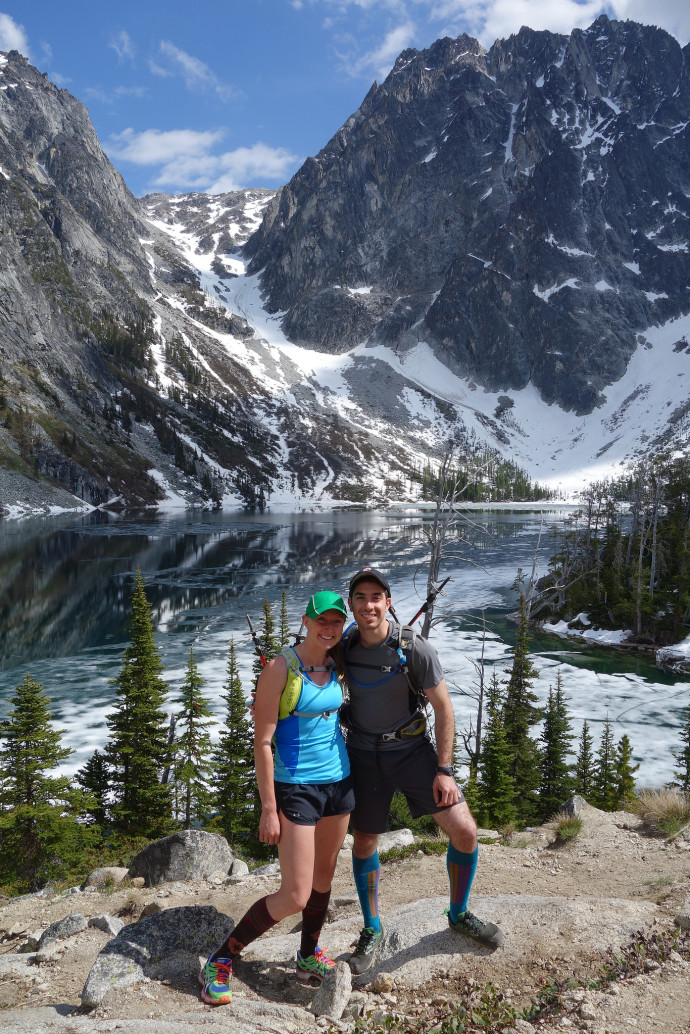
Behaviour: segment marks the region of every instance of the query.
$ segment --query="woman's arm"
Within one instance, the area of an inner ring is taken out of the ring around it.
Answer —
[[[287,664],[283,655],[277,655],[262,671],[257,684],[254,719],[255,723],[254,750],[256,775],[262,806],[259,834],[260,840],[268,844],[277,844],[280,839],[280,825],[277,810],[274,788],[274,765],[271,744],[277,726],[280,697],[287,681]]]

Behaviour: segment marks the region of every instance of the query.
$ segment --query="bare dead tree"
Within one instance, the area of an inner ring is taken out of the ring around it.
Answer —
[[[438,487],[433,517],[429,527],[425,528],[425,533],[429,546],[429,559],[427,573],[427,598],[429,602],[424,612],[424,619],[421,631],[422,638],[428,638],[434,619],[434,605],[443,562],[453,558],[472,564],[473,562],[460,552],[457,546],[464,540],[459,528],[480,528],[477,524],[471,520],[467,512],[461,509],[461,498],[468,485],[461,486],[460,472],[452,468],[454,450],[452,445],[442,458],[438,474]]]
[[[463,690],[456,686],[461,694],[474,699],[476,706],[475,716],[470,718],[466,728],[458,729],[457,736],[462,743],[469,767],[471,775],[476,773],[480,759],[482,746],[483,713],[485,690],[485,667],[484,662],[486,639],[486,622],[484,610],[482,612],[482,636],[480,653],[478,658],[472,658],[472,663],[476,673],[476,677],[469,689]]]

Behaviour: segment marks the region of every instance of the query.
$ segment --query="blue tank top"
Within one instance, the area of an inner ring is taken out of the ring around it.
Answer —
[[[274,779],[278,782],[300,784],[320,784],[337,782],[350,774],[349,762],[344,739],[340,728],[338,710],[342,702],[342,688],[334,672],[326,686],[318,686],[301,669],[302,687],[296,707],[292,714],[278,721],[274,737],[275,750]]]

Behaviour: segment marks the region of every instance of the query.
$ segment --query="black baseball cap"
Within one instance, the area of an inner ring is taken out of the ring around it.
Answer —
[[[348,592],[350,599],[354,589],[358,583],[364,580],[372,580],[379,583],[385,590],[388,598],[392,597],[389,583],[386,577],[376,569],[370,566],[364,566],[351,579]]]

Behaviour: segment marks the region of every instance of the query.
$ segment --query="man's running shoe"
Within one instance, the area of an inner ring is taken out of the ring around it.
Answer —
[[[357,946],[349,961],[349,966],[353,975],[360,975],[370,969],[373,964],[375,953],[385,942],[385,935],[382,922],[380,922],[380,929],[376,930],[371,927],[365,927],[361,932]]]
[[[300,951],[297,952],[296,969],[296,974],[299,980],[306,981],[313,977],[320,981],[325,977],[326,973],[335,968],[336,963],[326,956],[325,952],[321,948],[317,946],[313,955],[303,957]]]
[[[202,986],[201,995],[203,1001],[211,1005],[229,1004],[233,996],[229,986],[233,971],[231,958],[209,958],[202,968],[199,975],[199,981]]]
[[[445,913],[448,917],[449,926],[456,932],[464,935],[488,947],[493,948],[501,947],[503,943],[503,934],[500,928],[492,923],[482,921],[468,910],[460,914],[455,922],[450,919],[449,909],[445,909]]]

